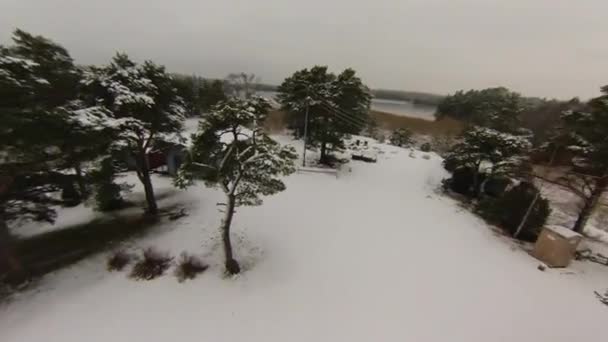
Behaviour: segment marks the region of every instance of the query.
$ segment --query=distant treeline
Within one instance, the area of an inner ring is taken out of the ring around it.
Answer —
[[[376,98],[392,100],[408,101],[416,104],[433,106],[437,106],[446,96],[436,94],[420,92],[396,90],[380,89],[372,89],[371,91],[372,95]],[[261,91],[277,91],[278,86],[269,84],[258,83],[254,85],[254,89]]]

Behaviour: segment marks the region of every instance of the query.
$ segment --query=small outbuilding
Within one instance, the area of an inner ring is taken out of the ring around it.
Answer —
[[[550,267],[567,267],[575,255],[576,250],[579,244],[582,240],[582,235],[579,234],[569,229],[558,226],[548,226],[543,228],[535,244],[532,254],[533,256],[542,261]]]

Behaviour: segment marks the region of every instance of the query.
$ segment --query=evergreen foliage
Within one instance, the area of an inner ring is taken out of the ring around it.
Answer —
[[[116,174],[116,170],[112,157],[104,158],[99,164],[99,166],[92,174],[92,179],[95,185],[95,196],[96,208],[101,211],[110,211],[124,208],[125,202],[121,194],[122,190],[126,190],[127,186],[118,184],[115,182]]]
[[[571,167],[565,175],[556,180],[544,179],[563,186],[582,200],[578,216],[572,229],[577,232],[583,232],[585,226],[593,211],[608,188],[608,141],[606,131],[608,124],[608,86],[601,87],[602,95],[591,100],[583,111],[567,111],[562,114],[560,124],[548,143],[542,147],[550,152],[564,146],[573,155]]]
[[[198,76],[192,76],[174,75],[173,80],[173,84],[178,94],[183,100],[185,112],[186,116],[198,116],[208,112],[217,104],[222,101],[226,100],[224,88],[224,83],[220,80],[210,80],[202,78]]]
[[[92,160],[99,153],[97,139],[92,136],[89,144],[84,144],[78,139],[97,129],[96,123],[81,120],[82,113],[94,111],[94,107],[86,107],[77,101],[79,88],[80,72],[73,64],[71,57],[63,47],[43,37],[32,35],[20,30],[16,30],[13,37],[14,44],[0,50],[0,178],[4,179],[3,184],[4,188],[0,194],[0,215],[3,221],[28,218],[52,221],[54,217],[54,210],[51,205],[58,203],[46,194],[58,190],[74,180],[67,169],[78,166],[85,161]],[[97,112],[102,118],[104,113]],[[87,195],[81,190],[81,196]]]
[[[436,111],[436,118],[450,117],[467,122],[473,125],[488,127],[497,130],[507,132],[514,132],[521,127],[519,117],[526,107],[524,99],[517,93],[513,92],[506,88],[501,87],[479,90],[459,91],[452,95],[445,97],[439,104]]]
[[[181,143],[181,138],[180,134],[185,111],[182,100],[178,95],[171,77],[166,72],[164,67],[149,61],[139,65],[134,62],[125,54],[117,54],[109,65],[91,68],[86,76],[85,83],[93,95],[90,101],[101,105],[111,113],[111,120],[107,123],[114,128],[117,133],[117,147],[124,148],[135,161],[137,176],[144,186],[147,204],[147,212],[153,214],[157,213],[157,207],[150,175],[150,168],[148,163],[147,154],[160,144]]]
[[[522,182],[508,191],[502,196],[498,198],[486,197],[479,202],[476,209],[479,215],[488,221],[499,226],[512,235],[515,233],[534,198],[538,193],[538,189],[530,183]],[[545,223],[550,212],[549,202],[541,196],[537,200],[531,211],[521,232],[519,238],[529,241],[535,241],[541,229]]]
[[[319,147],[321,151],[320,161],[324,163],[328,161],[329,150],[338,150],[344,148],[344,138],[349,134],[358,134],[365,128],[368,122],[368,114],[371,101],[370,91],[352,69],[347,69],[338,75],[328,72],[327,66],[316,66],[310,69],[304,69],[296,72],[291,76],[285,79],[278,89],[279,93],[277,97],[284,110],[290,113],[291,126],[295,129],[296,136],[303,136],[304,132],[306,113],[308,109],[308,118],[307,133],[309,146]]]
[[[444,161],[444,166],[449,170],[453,172],[460,168],[465,168],[471,171],[473,176],[472,191],[478,192],[481,184],[480,174],[485,172],[488,176],[509,175],[516,174],[526,169],[529,165],[527,162],[527,153],[531,146],[530,142],[526,137],[500,132],[489,128],[479,127],[474,127],[462,133],[461,141],[453,146],[451,150],[446,154]]]

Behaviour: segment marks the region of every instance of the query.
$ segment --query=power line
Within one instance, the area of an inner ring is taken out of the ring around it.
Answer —
[[[330,114],[329,118],[332,119],[337,119],[339,123],[346,124],[353,127],[354,128],[359,128],[364,124],[357,122],[354,121],[341,115],[336,112],[331,111],[329,114]]]
[[[361,124],[365,124],[369,121],[367,119],[354,115],[350,113],[345,110],[335,106],[331,103],[327,101],[323,100],[320,102],[323,104],[328,108],[335,112],[343,114],[346,117],[355,121],[359,120]]]
[[[330,111],[336,117],[344,122],[349,124],[353,126],[355,128],[360,128],[361,126],[365,126],[368,122],[363,120],[363,119],[355,117],[350,115],[344,114],[329,106],[325,104],[323,104],[323,105],[325,109]]]

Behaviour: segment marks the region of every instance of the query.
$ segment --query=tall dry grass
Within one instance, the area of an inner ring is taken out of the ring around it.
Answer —
[[[447,118],[435,121],[412,117],[398,115],[376,111],[370,111],[370,117],[376,121],[380,129],[391,131],[400,128],[407,128],[415,133],[434,136],[457,135],[463,130],[464,124],[458,120]]]
[[[370,117],[376,121],[379,129],[390,131],[400,128],[407,128],[415,133],[433,136],[452,136],[457,135],[464,129],[464,124],[460,121],[449,118],[445,118],[437,121],[427,120],[419,118],[398,115],[376,111],[370,111]],[[280,110],[272,110],[267,117],[265,124],[266,129],[272,133],[278,133],[285,129],[287,125],[287,118],[286,113]]]

